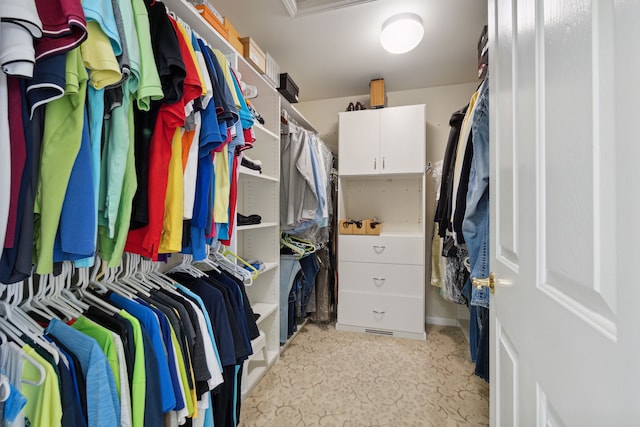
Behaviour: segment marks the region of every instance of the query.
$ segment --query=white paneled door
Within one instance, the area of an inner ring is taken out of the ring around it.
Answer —
[[[640,426],[640,109],[640,2],[636,0],[597,1],[579,0],[489,0],[489,15],[491,179],[491,266],[496,278],[496,288],[491,300],[491,426]]]

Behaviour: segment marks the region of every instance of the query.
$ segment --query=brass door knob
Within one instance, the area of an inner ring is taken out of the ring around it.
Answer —
[[[495,294],[495,276],[493,272],[491,272],[488,278],[472,278],[472,283],[477,289],[481,289],[482,287],[486,287],[490,289],[491,294]]]

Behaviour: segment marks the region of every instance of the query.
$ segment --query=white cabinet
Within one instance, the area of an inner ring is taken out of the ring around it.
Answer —
[[[421,173],[425,169],[426,148],[425,143],[426,125],[425,104],[345,112],[339,113],[339,167],[341,175],[402,174]]]
[[[337,329],[418,339],[426,339],[425,328],[425,176],[424,169],[426,154],[424,105],[340,113],[339,151],[338,218],[362,219],[376,217],[383,221],[381,234],[377,236],[367,235],[338,235],[338,259],[339,281],[338,286]],[[372,141],[378,141],[376,150],[371,150]],[[370,153],[363,153],[368,145]]]

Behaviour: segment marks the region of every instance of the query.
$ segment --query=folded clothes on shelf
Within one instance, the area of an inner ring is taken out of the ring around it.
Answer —
[[[265,269],[265,267],[264,263],[260,260],[254,259],[250,259],[252,260],[247,260],[247,263],[252,267],[259,272]],[[244,266],[244,268],[251,271],[251,268],[248,266]]]
[[[245,156],[243,156],[241,160],[241,165],[253,170],[258,171],[262,173],[261,161],[255,161],[250,159]]]
[[[245,216],[239,213],[237,213],[237,224],[238,226],[247,225],[251,225],[260,224],[262,219],[260,215],[254,214],[247,216]]]

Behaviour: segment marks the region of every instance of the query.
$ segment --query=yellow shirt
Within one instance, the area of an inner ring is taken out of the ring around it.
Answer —
[[[27,403],[20,415],[28,419],[31,426],[45,426],[56,427],[61,426],[62,417],[61,398],[58,378],[51,364],[43,358],[30,346],[25,346],[21,349],[44,368],[45,372],[45,377],[43,383],[37,386],[25,383],[23,383],[21,392],[27,399]],[[23,365],[23,369],[22,378],[33,382],[37,382],[40,376],[38,369],[26,360]]]
[[[159,249],[159,253],[167,253],[180,252],[182,248],[183,217],[184,209],[182,155],[182,128],[178,128],[175,132],[172,141],[172,153],[169,165],[168,179],[165,200],[165,210],[162,234]]]
[[[205,80],[202,73],[207,71],[205,70],[201,70],[199,61],[193,48],[191,41],[191,34],[187,32],[183,25],[182,25],[180,21],[176,21],[179,30],[183,36],[191,57],[196,67],[198,78],[200,81],[202,89],[202,96],[207,94],[207,88]]]
[[[225,56],[222,52],[217,49],[212,49],[223,71],[224,77],[227,84],[231,89],[230,91],[234,100],[235,105],[238,110],[242,107],[239,99],[235,90],[233,90],[234,86],[233,78],[232,78],[229,64]]]
[[[80,46],[82,57],[84,64],[89,71],[89,84],[96,89],[102,89],[107,86],[115,84],[121,81],[122,76],[118,62],[109,39],[103,31],[98,23],[94,21],[87,21],[87,31],[88,37]]]
[[[215,153],[214,163],[215,185],[213,218],[215,223],[229,223],[229,214],[230,177],[228,150],[226,148],[220,152]]]

